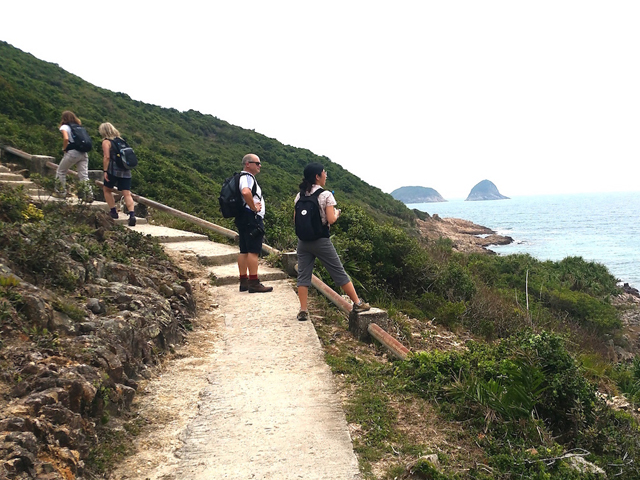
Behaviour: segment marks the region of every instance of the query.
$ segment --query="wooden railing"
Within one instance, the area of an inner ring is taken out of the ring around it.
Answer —
[[[342,311],[349,314],[350,330],[361,340],[365,340],[370,336],[374,338],[388,349],[393,355],[402,360],[406,359],[410,351],[373,321],[374,318],[387,318],[386,312],[378,309],[374,311],[357,314],[352,311],[352,305],[327,285],[318,276],[312,275],[312,285]],[[147,206],[167,213],[229,238],[237,242],[238,234],[234,231],[152,200],[143,197],[132,192],[132,198],[137,202]],[[30,170],[34,170],[43,175],[57,169],[58,165],[54,162],[55,158],[47,156],[32,155],[9,146],[0,145],[0,157],[4,157],[8,154],[11,158],[19,160],[24,167]],[[263,243],[263,252],[268,253],[281,254],[280,251]],[[103,187],[103,182],[99,180],[94,180],[96,186]],[[362,316],[371,318],[371,320],[362,322]],[[77,176],[76,172],[69,170],[70,174]]]

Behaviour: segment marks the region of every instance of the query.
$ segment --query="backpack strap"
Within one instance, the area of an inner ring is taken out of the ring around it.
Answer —
[[[251,173],[247,172],[240,172],[240,176],[247,175],[251,176],[252,177],[254,182],[252,188],[252,197],[255,196],[256,196],[257,188],[257,182],[255,178]],[[260,196],[261,201],[262,200],[262,196]]]

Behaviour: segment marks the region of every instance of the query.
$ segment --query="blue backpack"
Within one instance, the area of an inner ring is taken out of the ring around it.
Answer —
[[[111,158],[115,161],[119,168],[128,170],[136,167],[138,163],[137,157],[133,149],[129,146],[125,140],[119,137],[110,140],[112,147],[110,151]]]

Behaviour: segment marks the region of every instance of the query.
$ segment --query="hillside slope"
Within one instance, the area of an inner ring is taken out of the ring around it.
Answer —
[[[61,138],[58,129],[61,112],[68,109],[76,112],[95,140],[96,149],[90,153],[90,168],[101,169],[97,127],[107,120],[116,126],[135,149],[141,162],[133,178],[133,191],[182,210],[209,218],[220,218],[217,199],[222,181],[239,168],[242,155],[251,152],[258,154],[265,163],[259,180],[270,206],[291,201],[297,190],[304,166],[313,160],[323,163],[331,179],[331,186],[339,202],[357,203],[379,219],[405,222],[413,220],[414,214],[401,203],[379,189],[366,183],[326,157],[319,156],[306,149],[291,147],[256,132],[232,125],[211,115],[204,115],[196,111],[181,112],[135,101],[123,93],[116,93],[95,86],[51,63],[47,63],[4,42],[0,42],[0,142],[35,154],[50,155],[60,159]]]

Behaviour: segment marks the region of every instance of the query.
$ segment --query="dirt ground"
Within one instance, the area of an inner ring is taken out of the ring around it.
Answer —
[[[216,353],[216,347],[220,339],[219,327],[225,316],[220,312],[214,295],[215,287],[211,286],[206,276],[205,268],[175,255],[174,260],[192,279],[194,295],[198,308],[197,318],[193,320],[194,329],[189,335],[187,341],[177,349],[175,355],[158,368],[153,379],[142,381],[132,407],[138,416],[144,420],[142,430],[136,438],[134,447],[137,454],[125,459],[111,475],[109,479],[146,479],[154,471],[161,477],[175,462],[175,454],[183,445],[182,432],[198,413],[199,401],[199,393],[207,386],[209,367]]]
[[[297,322],[298,301],[290,280],[273,281],[274,292],[266,294],[238,293],[237,284],[220,287],[210,285],[205,267],[175,258],[192,279],[194,294],[200,308],[187,344],[178,348],[174,359],[168,361],[155,377],[142,385],[134,405],[143,427],[135,442],[135,454],[122,462],[109,478],[114,480],[177,479],[270,479],[299,478],[324,480],[361,478],[339,396],[312,322]]]

